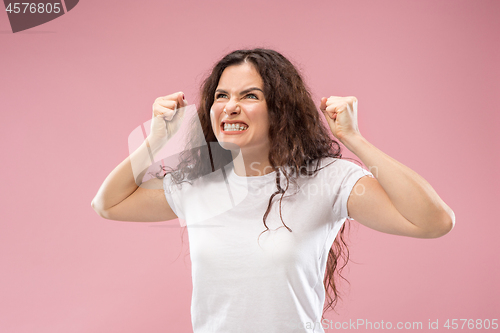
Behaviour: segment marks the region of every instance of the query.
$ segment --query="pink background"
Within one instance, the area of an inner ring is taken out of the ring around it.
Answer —
[[[500,226],[497,214],[499,194],[499,108],[500,102],[499,1],[270,1],[110,1],[82,0],[71,12],[41,26],[12,35],[5,11],[0,12],[0,89],[2,174],[0,252],[0,332],[65,332],[191,332],[190,312],[191,283],[187,236],[175,221],[156,223],[117,222],[100,218],[89,205],[106,175],[128,155],[127,139],[130,131],[149,119],[154,98],[183,90],[189,103],[198,102],[198,87],[213,63],[233,49],[259,46],[277,49],[298,65],[318,104],[321,97],[355,95],[359,100],[359,125],[362,134],[377,147],[425,177],[457,215],[456,229],[441,239],[425,240],[386,235],[353,223],[350,246],[352,260],[347,277],[351,284],[337,314],[331,312],[326,317],[336,322],[363,319],[373,322],[423,322],[439,320],[440,328],[447,319],[500,319],[498,239]]]

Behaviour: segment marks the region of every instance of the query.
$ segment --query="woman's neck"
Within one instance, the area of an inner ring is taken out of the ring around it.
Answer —
[[[239,176],[245,177],[262,176],[271,172],[275,171],[271,165],[268,159],[268,154],[253,154],[240,150],[238,151],[231,151],[233,156],[234,172]]]

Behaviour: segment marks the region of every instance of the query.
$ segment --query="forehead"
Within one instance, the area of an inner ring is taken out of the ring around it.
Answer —
[[[236,89],[240,88],[244,89],[250,85],[262,88],[263,86],[263,81],[260,75],[256,69],[252,64],[246,63],[241,63],[243,64],[228,66],[223,72],[219,80],[218,87],[223,88],[236,88]]]

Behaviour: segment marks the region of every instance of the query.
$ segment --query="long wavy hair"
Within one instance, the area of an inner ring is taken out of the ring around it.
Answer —
[[[223,167],[233,160],[230,151],[220,148],[211,123],[210,111],[214,101],[216,89],[223,71],[230,66],[251,63],[262,77],[264,85],[264,94],[267,105],[270,126],[269,133],[270,146],[268,159],[276,174],[276,190],[270,197],[267,209],[263,217],[263,223],[266,228],[263,232],[269,231],[266,221],[275,196],[279,196],[279,209],[281,222],[291,233],[292,231],[284,222],[281,213],[282,200],[289,187],[290,183],[294,184],[299,176],[312,176],[320,170],[320,160],[327,157],[342,158],[340,145],[330,134],[329,130],[321,120],[319,112],[303,79],[293,64],[281,54],[273,50],[260,48],[233,51],[226,55],[215,65],[210,75],[202,82],[200,104],[197,110],[203,137],[191,137],[188,145],[195,148],[186,150],[181,154],[177,168],[169,171],[174,182],[178,183],[195,179]],[[329,251],[325,276],[323,281],[326,292],[326,303],[323,314],[330,308],[334,310],[340,297],[340,293],[336,283],[341,279],[346,280],[341,273],[350,258],[344,235],[347,219]],[[209,144],[203,148],[197,148],[203,139]],[[281,177],[284,177],[284,189],[281,185]],[[314,170],[310,170],[309,165],[315,165]]]

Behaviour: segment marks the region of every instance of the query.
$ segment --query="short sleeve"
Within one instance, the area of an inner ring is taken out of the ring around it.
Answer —
[[[342,162],[341,167],[343,178],[342,183],[340,188],[341,214],[341,218],[345,218],[353,220],[348,214],[347,203],[349,197],[354,186],[361,177],[368,176],[374,178],[373,174],[367,170],[364,169],[360,166],[352,162],[344,160],[340,160],[336,162]]]
[[[177,216],[181,222],[181,225],[183,224],[182,221],[186,220],[185,219],[182,209],[181,202],[178,195],[178,186],[173,183],[171,174],[166,174],[163,180],[163,187],[165,196],[168,203],[172,210]]]

